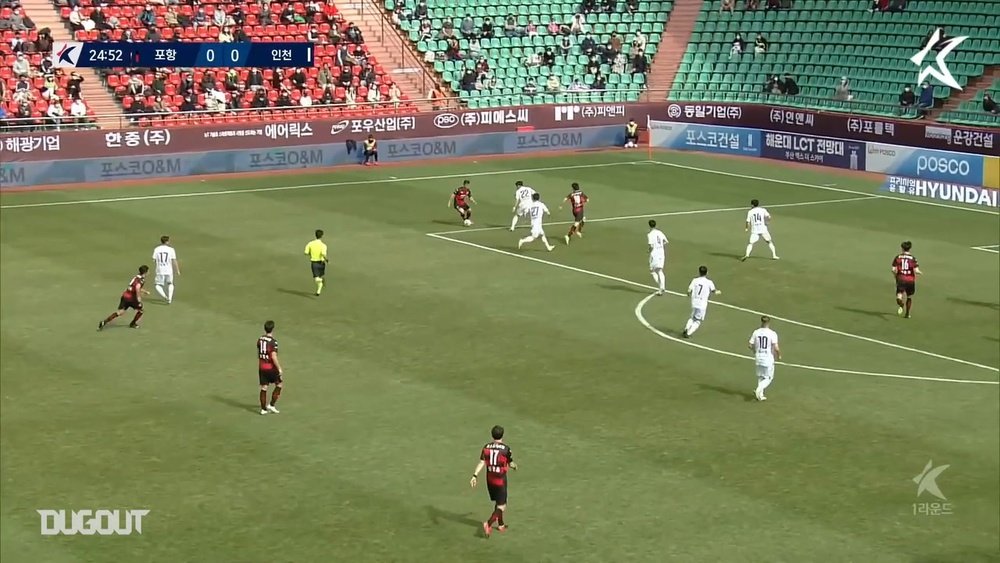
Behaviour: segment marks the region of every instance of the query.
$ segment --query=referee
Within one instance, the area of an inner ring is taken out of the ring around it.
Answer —
[[[319,296],[323,290],[326,264],[328,263],[327,250],[327,245],[321,240],[324,234],[323,230],[315,230],[315,239],[311,241],[306,245],[304,253],[309,256],[311,265],[311,272],[317,287],[315,295]]]

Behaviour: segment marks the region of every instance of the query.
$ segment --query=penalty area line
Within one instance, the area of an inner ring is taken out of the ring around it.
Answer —
[[[1000,381],[971,380],[942,378],[850,370],[830,368],[779,361],[776,365],[816,372],[898,379],[915,380],[946,383],[1000,385]],[[749,356],[715,348],[697,343],[690,340],[676,337],[656,328],[646,319],[643,311],[648,302],[657,296],[653,294],[642,299],[635,308],[634,313],[637,320],[646,328],[661,338],[701,350],[745,360],[754,360]]]
[[[851,333],[798,321],[751,309],[716,301],[712,301],[716,306],[753,314],[758,316],[767,315],[774,319],[793,325],[870,343],[925,356],[982,369],[1000,374],[1000,368],[948,356]],[[546,265],[582,274],[653,291],[657,289],[649,285],[618,277],[505,250],[433,233],[428,233],[424,236],[502,255]],[[665,293],[675,296],[688,298],[687,294],[668,290]]]

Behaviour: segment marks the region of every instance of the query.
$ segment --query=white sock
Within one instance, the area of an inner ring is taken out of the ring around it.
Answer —
[[[168,301],[172,301],[173,296],[174,292],[174,286],[172,283],[167,286],[167,299]]]
[[[533,238],[530,236],[523,238],[519,240],[519,245],[527,244],[528,243],[533,241]]]
[[[654,280],[654,282],[658,287],[660,283],[659,272],[656,271],[652,271],[651,274]]]
[[[756,391],[757,394],[762,394],[766,388],[770,385],[773,379],[772,377],[761,377],[758,381],[758,385]]]
[[[694,333],[700,326],[701,322],[699,321],[693,320],[689,320],[689,327],[686,332],[690,335]]]
[[[768,246],[772,254],[772,258],[777,256],[776,251],[776,249],[773,243],[774,242],[768,242]]]
[[[167,294],[165,293],[162,285],[156,285],[155,288],[156,292],[164,299],[168,299]]]
[[[666,274],[661,271],[659,273],[659,278],[658,282],[659,284],[659,288],[661,291],[665,291],[665,281],[666,283],[665,275]]]
[[[745,256],[750,256],[753,246],[752,244],[748,244],[746,248]]]
[[[518,217],[516,214],[512,219],[511,227],[509,228],[514,229],[515,229],[517,225],[518,221]]]

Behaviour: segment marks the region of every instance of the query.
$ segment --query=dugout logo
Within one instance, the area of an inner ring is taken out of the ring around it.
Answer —
[[[145,509],[133,510],[109,510],[105,509],[91,510],[75,510],[71,511],[63,510],[41,509],[36,511],[40,516],[40,532],[43,536],[66,535],[123,535],[142,534],[143,517],[149,514],[150,510]]]
[[[433,120],[434,126],[439,129],[449,129],[459,125],[460,119],[458,115],[451,113],[442,113],[435,116]]]

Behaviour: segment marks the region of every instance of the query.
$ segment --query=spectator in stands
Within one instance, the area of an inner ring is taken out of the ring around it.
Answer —
[[[303,89],[300,91],[299,104],[302,107],[311,107],[313,104],[313,100],[310,93],[309,89]]]
[[[520,31],[517,25],[517,21],[515,16],[511,14],[506,17],[504,24],[504,33],[506,37],[511,38],[519,35]]]
[[[207,92],[211,89],[214,89],[216,82],[216,77],[214,71],[205,71],[202,76],[202,79],[200,83],[200,87],[203,92]],[[141,83],[141,78],[134,75],[133,78],[138,78]]]
[[[152,43],[157,43],[162,41],[162,36],[160,32],[158,27],[154,26],[149,29],[147,33],[146,41]]]
[[[904,112],[906,111],[916,103],[916,95],[912,90],[910,86],[906,86],[903,91],[898,98],[899,104],[901,108]]]
[[[259,68],[253,68],[250,73],[247,79],[247,87],[252,91],[258,90],[264,88],[264,78],[262,72]]]
[[[165,95],[166,91],[166,78],[163,72],[157,72],[154,76],[154,78],[151,83],[150,88],[153,94],[159,96]]]
[[[754,54],[764,54],[768,52],[769,46],[769,41],[764,37],[762,33],[758,33],[755,39]]]
[[[872,0],[871,6],[868,11],[871,12],[883,12],[889,10],[889,0]]]
[[[58,96],[54,96],[49,102],[46,113],[48,124],[56,130],[60,130],[65,111]]]
[[[329,105],[333,105],[335,101],[333,93],[334,84],[329,84],[323,88],[323,93],[319,103],[324,106]]]
[[[350,53],[346,44],[340,46],[337,52],[337,57],[336,61],[338,66],[344,67],[358,63]]]
[[[260,12],[258,16],[258,21],[260,25],[274,25],[274,17],[270,7],[270,2],[262,2],[260,5]],[[335,28],[335,25],[331,25],[331,28]]]
[[[429,20],[424,20],[420,22],[419,37],[419,41],[425,41],[429,40],[433,38],[433,31],[431,23]]]
[[[36,25],[28,15],[24,14],[21,8],[16,8],[12,11],[12,15],[10,19],[13,29],[19,31],[26,31],[35,29]]]
[[[525,29],[526,35],[529,37],[537,37],[539,33],[538,32],[538,26],[534,19],[535,18],[530,18],[527,25]]]
[[[315,16],[323,12],[323,8],[317,0],[309,0],[306,4],[305,8],[306,16],[307,21],[314,21]]]
[[[48,73],[43,76],[43,87],[41,90],[41,96],[43,100],[49,100],[57,94],[58,84],[54,73]]]
[[[138,41],[135,38],[134,31],[131,29],[127,29],[122,32],[122,36],[120,41],[129,43]]]
[[[789,74],[785,72],[782,89],[784,94],[791,96],[798,95],[800,92],[800,88],[794,78]]]
[[[189,113],[199,111],[199,109],[193,97],[194,96],[185,96],[178,110],[183,113]]]
[[[234,42],[242,43],[243,42],[249,42],[250,40],[249,36],[245,31],[244,27],[240,26],[236,27],[234,32],[233,37]],[[318,36],[316,40],[318,41]]]
[[[31,95],[31,82],[27,74],[20,74],[15,84],[15,88],[14,95],[15,97],[27,95]]]
[[[495,29],[491,18],[485,18],[481,27],[481,37],[491,39],[495,37]]]
[[[907,0],[891,0],[890,5],[888,11],[894,13],[900,13],[906,10],[907,4]]]
[[[50,28],[41,28],[35,41],[35,51],[39,53],[46,54],[52,53],[53,41]]]
[[[628,61],[624,53],[618,53],[613,60],[611,64],[613,74],[623,74],[626,70],[627,65]]]
[[[319,40],[319,30],[317,24],[312,24],[308,29],[306,35],[306,41],[313,43],[317,43]]]
[[[546,92],[552,94],[559,93],[563,89],[559,79],[555,74],[550,74],[546,82]]]
[[[639,9],[639,0],[626,0],[626,9],[629,14],[635,14]]]
[[[165,102],[162,96],[157,95],[154,100],[152,108],[152,112],[154,115],[162,118],[171,113],[171,109],[169,105]]]
[[[525,58],[524,65],[529,68],[537,67],[541,65],[541,58],[539,53],[535,52],[530,52]]]
[[[227,25],[231,27],[238,26],[242,27],[242,26],[246,25],[246,14],[238,3],[227,18]]]
[[[152,5],[147,3],[138,16],[139,23],[148,28],[154,26],[156,22],[156,14]],[[218,12],[222,10],[217,10]]]
[[[229,27],[224,27],[220,29],[217,41],[220,43],[232,43],[234,39]]]
[[[439,32],[439,40],[445,40],[456,37],[452,20],[446,19],[442,24],[442,26]]]
[[[212,24],[217,27],[223,27],[226,23],[226,14],[222,4],[217,4],[212,16]]]
[[[480,40],[477,38],[473,38],[469,40],[469,57],[474,59],[478,59],[482,53],[482,46]]]
[[[584,14],[591,14],[597,12],[597,0],[582,0],[580,7],[580,11]]]
[[[54,72],[54,66],[52,62],[51,57],[43,57],[40,66],[40,73],[44,74]]]
[[[30,75],[31,69],[30,62],[24,53],[25,52],[18,52],[11,68],[14,75],[26,77]]]
[[[580,44],[581,51],[584,55],[589,56],[593,55],[596,51],[596,42],[591,34],[587,33],[581,41]]]
[[[918,110],[918,115],[922,117],[926,116],[934,106],[934,91],[933,86],[928,82],[926,81],[921,84],[921,88],[917,102]]]
[[[174,28],[179,26],[179,22],[178,15],[175,8],[173,6],[169,6],[164,16],[164,20],[167,26]]]
[[[347,88],[345,94],[345,103],[349,109],[357,109],[357,89],[352,85]]]
[[[733,13],[735,6],[735,0],[722,0],[720,6],[719,14],[721,14],[726,11]]]
[[[777,75],[771,75],[768,79],[764,86],[763,92],[773,94],[782,94],[781,88],[782,84]]]
[[[550,19],[549,23],[546,27],[547,34],[555,36],[559,34],[561,29],[560,25],[555,17]]]
[[[245,99],[246,92],[242,85],[240,85],[239,89],[231,95],[229,101],[226,105],[226,109],[236,111],[242,109],[245,105]]]
[[[578,79],[573,79],[573,81],[567,89],[569,92],[573,92],[577,93],[587,91],[589,88]]]
[[[21,32],[15,32],[13,36],[10,40],[10,45],[12,53],[18,54],[26,52],[28,45],[24,40]]]
[[[196,29],[200,27],[209,27],[209,21],[203,6],[199,6],[197,10],[193,16],[191,22],[194,28]]]
[[[268,108],[268,102],[267,95],[264,89],[258,89],[255,94],[252,102],[251,107],[258,109]],[[183,105],[181,111],[184,111]]]
[[[602,73],[598,72],[595,76],[593,84],[591,86],[591,90],[597,90],[602,91],[607,88],[606,84],[606,80]]]
[[[844,76],[836,87],[833,99],[839,101],[850,101],[853,99],[853,95],[851,94],[850,85],[848,78]]]
[[[288,25],[289,24],[294,24],[296,15],[294,5],[291,3],[287,3],[280,12],[279,17],[279,23]]]
[[[335,23],[330,25],[330,29],[327,34],[329,43],[335,46],[339,46],[342,41],[342,36],[338,25]]]
[[[533,78],[528,78],[528,79],[523,89],[523,93],[529,96],[533,96],[537,94],[537,86]]]
[[[601,61],[599,57],[595,54],[590,56],[587,62],[586,69],[588,74],[592,74],[593,75],[599,72],[601,65]]]
[[[73,7],[68,18],[69,25],[72,32],[76,33],[75,32],[83,30],[83,18],[79,5]]]
[[[996,114],[1000,113],[1000,111],[997,104],[989,93],[985,93],[983,99],[982,106],[982,110],[987,113]]]
[[[746,43],[741,34],[737,33],[731,44],[730,58],[738,57],[744,53]]]
[[[563,56],[569,55],[572,49],[572,39],[568,36],[563,36],[560,41],[560,51]]]
[[[402,93],[398,85],[393,82],[389,88],[389,100],[393,105],[394,108],[398,108],[400,104],[402,97]]]
[[[460,25],[460,29],[463,38],[468,39],[473,38],[477,36],[476,31],[475,23],[472,15],[467,13],[463,19]]]
[[[363,35],[359,27],[352,22],[351,21],[348,25],[346,33],[347,39],[350,42],[356,44],[360,44],[364,43]]]
[[[759,0],[746,0],[745,5],[745,9],[749,11],[754,11],[759,9]]]
[[[126,89],[126,95],[138,98],[144,96],[145,85],[141,76],[142,75],[134,74],[129,77]]]
[[[324,63],[317,75],[317,82],[321,87],[325,87],[329,84],[333,83],[333,74],[329,63]]]
[[[288,88],[283,87],[280,91],[274,105],[279,108],[286,108],[291,107],[294,105],[291,99],[291,94]]]
[[[781,8],[781,4],[780,0],[767,0],[766,7],[767,10],[775,9],[779,9]]]
[[[617,0],[603,0],[603,4],[602,6],[605,13],[611,14],[617,12]]]
[[[451,37],[446,40],[446,45],[445,55],[447,60],[456,61],[461,60],[461,51],[460,44],[457,38]]]
[[[86,118],[88,110],[83,98],[79,96],[75,96],[70,107],[70,113],[71,117],[75,118],[75,121],[78,127],[82,127],[86,122]]]
[[[541,56],[541,61],[543,66],[550,67],[554,66],[555,62],[556,56],[551,46],[548,46],[544,51]]]
[[[17,127],[22,131],[29,131],[34,129],[35,122],[32,118],[32,107],[30,103],[25,101],[19,103],[17,111],[15,115]]]
[[[633,53],[645,52],[648,41],[647,37],[640,31],[637,31],[633,39],[632,43]]]
[[[339,78],[339,85],[346,88],[352,84],[353,80],[353,66],[347,66],[342,68]]]
[[[300,89],[304,88],[308,78],[307,74],[303,68],[295,68],[289,77],[289,78],[296,89]]]
[[[423,20],[428,18],[428,8],[426,0],[420,0],[417,5],[413,13],[414,19]]]
[[[178,87],[178,91],[181,96],[191,96],[195,94],[195,90],[196,88],[193,77],[189,72],[183,73]]]
[[[372,87],[368,89],[366,98],[368,103],[373,106],[379,105],[382,100],[378,88]]]
[[[633,57],[632,64],[632,74],[645,74],[648,70],[648,60],[646,56],[644,51],[640,51]]]
[[[227,92],[233,92],[237,90],[242,86],[239,73],[235,68],[231,68],[226,71],[224,82],[224,87]]]
[[[588,26],[586,25],[585,16],[578,13],[573,16],[570,22],[570,32],[574,34],[587,33],[589,30]]]
[[[374,67],[366,62],[366,63],[362,65],[362,69],[359,77],[361,82],[368,88],[373,88],[377,82],[378,77]]]

